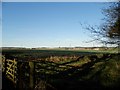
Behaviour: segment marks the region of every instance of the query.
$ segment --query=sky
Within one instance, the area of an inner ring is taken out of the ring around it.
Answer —
[[[103,21],[101,20],[105,17],[102,13],[102,9],[108,7],[110,3],[94,2],[3,2],[2,5],[2,46],[5,47],[70,47],[79,46],[83,47],[92,46],[99,46],[100,44],[93,42],[95,43],[84,43],[87,41],[91,40],[90,33],[90,32],[81,27],[80,23],[85,24],[96,25],[100,25]]]
[[[1,0],[4,2],[114,2],[119,0]]]
[[[0,48],[2,45],[2,3],[0,1]]]

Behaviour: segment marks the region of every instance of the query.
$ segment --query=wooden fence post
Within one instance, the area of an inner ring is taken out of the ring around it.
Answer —
[[[34,88],[34,69],[35,71],[34,66],[34,62],[30,61],[29,64],[30,69],[30,73],[29,78],[30,76],[29,80],[30,78],[30,83],[29,86],[30,84],[30,89],[33,90]]]
[[[22,81],[23,83],[22,78],[22,73],[23,75],[22,69],[22,65],[21,61],[17,61],[17,79],[18,77],[17,84],[17,90],[19,90],[23,89],[23,84]]]
[[[15,58],[14,57],[14,61],[13,64],[14,62],[13,66],[13,70],[14,78],[13,77],[15,85],[16,88],[17,80],[17,59]]]
[[[7,59],[5,57],[4,68],[4,75],[6,78],[6,74],[7,64]]]

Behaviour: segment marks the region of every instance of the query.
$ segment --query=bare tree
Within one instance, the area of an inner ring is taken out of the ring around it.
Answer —
[[[86,29],[91,32],[93,36],[93,40],[91,41],[98,41],[105,44],[117,45],[118,47],[120,44],[120,2],[114,2],[114,3],[112,2],[110,6],[109,7],[109,8],[101,10],[104,12],[102,12],[105,16],[104,20],[103,18],[104,22],[105,23],[103,23],[99,26],[93,26],[89,25],[85,26],[85,30]]]

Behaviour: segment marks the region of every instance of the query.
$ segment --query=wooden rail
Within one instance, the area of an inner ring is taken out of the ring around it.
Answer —
[[[15,87],[19,90],[21,90],[23,88],[29,90],[34,90],[35,86],[35,79],[36,81],[35,76],[35,62],[31,61],[18,61],[18,60],[14,58],[15,59],[6,59],[5,56],[2,56],[2,71],[4,76],[14,83]],[[37,63],[39,63],[38,61]],[[44,90],[43,88],[42,90]]]
[[[58,61],[60,60],[63,61],[63,59],[68,60],[66,59],[70,60],[74,60],[72,62],[76,60],[77,60],[78,57],[72,57],[68,58],[68,57],[63,58],[59,57],[58,56],[59,60],[56,59],[57,57],[51,57],[44,60],[34,61],[29,60],[27,61],[22,60],[18,60],[15,58],[9,59],[11,58],[5,58],[5,56],[2,56],[2,69],[3,75],[4,75],[14,83],[14,84],[17,89],[18,90],[22,90],[23,88],[27,90],[46,90],[46,86],[53,88],[55,88],[50,85],[51,84],[46,83],[47,77],[52,76],[49,76],[53,74],[47,74],[50,72],[56,73],[56,74],[62,69],[66,69],[67,67],[66,65],[66,67],[63,65],[70,63],[70,61],[67,61],[67,63],[63,63],[61,62],[60,64],[56,63]],[[52,62],[51,63],[52,60],[55,61],[55,63]],[[70,66],[68,65],[69,68]],[[59,68],[57,69],[54,68]],[[58,60],[56,61],[54,60]],[[43,85],[44,83],[44,87]]]

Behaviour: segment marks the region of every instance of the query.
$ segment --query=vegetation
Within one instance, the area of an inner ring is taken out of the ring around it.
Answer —
[[[3,49],[2,54],[5,55],[7,56],[5,57],[11,57],[9,56],[19,58],[26,60],[28,60],[28,58],[32,60],[32,59],[45,58],[53,56],[61,56],[59,57],[64,56],[78,56],[82,54],[82,55],[86,54],[84,55],[88,54],[92,54],[103,53],[118,53],[118,49],[114,49],[114,47],[111,48],[108,48],[107,50],[103,48],[104,49],[96,50],[91,50],[93,49],[89,50],[90,49],[86,50],[73,50],[75,49],[71,50],[67,50],[63,49],[65,50],[61,49],[63,50],[59,49],[50,49],[52,50],[46,49],[32,49],[34,50],[26,49]]]
[[[34,71],[35,87],[37,89],[44,87],[44,90],[51,90],[49,89],[56,90],[62,90],[63,88],[67,90],[72,90],[74,89],[79,90],[84,89],[82,90],[91,89],[97,90],[100,89],[113,89],[120,88],[120,65],[119,54],[115,53],[91,52],[92,51],[88,52],[72,51],[68,51],[48,50],[21,50],[19,51],[16,50],[12,51],[3,51],[3,54],[7,56],[6,58],[8,58],[8,56],[15,56],[16,59],[18,56],[18,63],[20,58],[21,60],[21,56],[24,57],[20,62],[22,73],[21,72],[22,78],[22,83],[20,87],[21,87],[25,88],[29,90],[28,85],[29,87],[29,64],[27,62],[29,62],[31,59],[30,57],[37,57],[33,59],[32,62],[34,62],[35,67]],[[28,60],[25,62],[23,61]],[[30,56],[25,56],[28,55]]]
[[[91,41],[97,41],[103,43],[107,45],[108,44],[112,45],[116,45],[119,46],[120,44],[120,1],[118,0],[118,2],[112,2],[110,6],[106,9],[106,8],[102,10],[104,12],[102,12],[105,16],[105,18],[103,18],[103,23],[99,26],[95,26],[87,25],[85,28],[93,34],[93,40]]]

